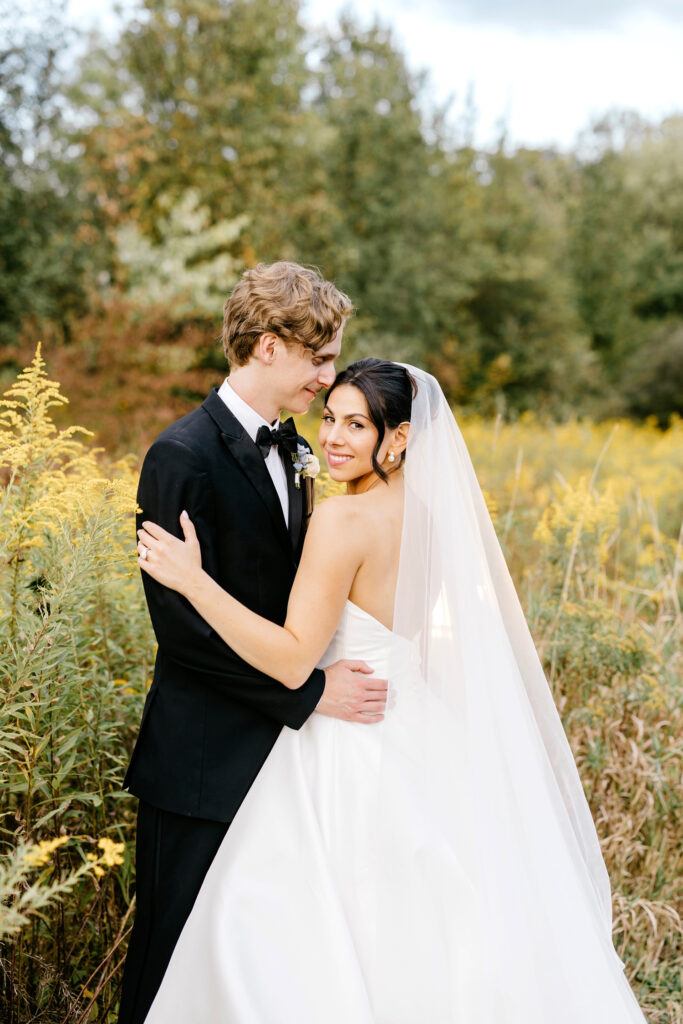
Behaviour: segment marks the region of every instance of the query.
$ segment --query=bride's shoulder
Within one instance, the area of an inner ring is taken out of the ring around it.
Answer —
[[[337,540],[348,535],[356,537],[366,517],[365,506],[359,500],[360,496],[348,495],[334,495],[327,498],[315,507],[311,519],[309,529],[314,529],[318,532],[328,534]]]
[[[315,505],[312,516],[312,522],[316,520],[320,523],[340,524],[358,515],[358,504],[356,496],[348,495],[332,495]]]

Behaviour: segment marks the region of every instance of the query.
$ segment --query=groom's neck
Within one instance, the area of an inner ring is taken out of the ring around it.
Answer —
[[[248,405],[268,422],[271,423],[279,418],[281,410],[278,395],[272,393],[269,380],[264,378],[263,368],[257,363],[250,363],[245,366],[237,367],[231,370],[228,378],[230,386],[238,395]]]

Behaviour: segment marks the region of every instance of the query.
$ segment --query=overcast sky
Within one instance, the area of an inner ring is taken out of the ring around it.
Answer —
[[[575,0],[571,2],[559,2],[555,0],[515,0],[514,4],[507,0],[423,0],[423,6],[444,17],[509,25],[513,27],[590,28],[599,25],[615,25],[625,16],[645,11],[667,18],[681,18],[683,11],[681,0],[658,0],[646,3],[641,0]],[[412,4],[406,0],[395,0],[392,6],[396,9],[409,10]]]
[[[312,25],[334,25],[341,9],[350,9],[361,23],[366,24],[375,16],[393,28],[394,36],[412,68],[429,70],[435,99],[455,95],[454,112],[462,110],[468,89],[472,88],[478,113],[477,144],[490,144],[497,136],[501,119],[505,120],[511,144],[570,146],[589,121],[612,107],[630,108],[655,119],[683,109],[683,0],[570,0],[400,0],[302,0],[303,17]],[[82,26],[99,22],[105,29],[113,24],[111,0],[70,0],[68,11]]]

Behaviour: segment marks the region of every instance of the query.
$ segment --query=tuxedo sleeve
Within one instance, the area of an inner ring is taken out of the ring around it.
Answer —
[[[238,656],[206,622],[182,595],[162,585],[143,572],[143,583],[152,623],[161,655],[181,665],[190,673],[201,673],[206,682],[233,698],[292,728],[299,729],[319,703],[325,683],[323,670],[315,669],[304,685],[297,689],[289,689],[276,680],[262,674]],[[138,490],[138,501],[137,528],[146,519],[155,522],[177,537],[182,536],[179,520],[180,512],[186,509],[195,527],[201,547],[203,568],[215,579],[215,566],[213,562],[215,524],[213,487],[199,457],[184,443],[171,439],[160,439],[151,447],[143,463]]]

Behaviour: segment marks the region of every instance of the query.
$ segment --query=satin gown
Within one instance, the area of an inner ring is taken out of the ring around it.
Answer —
[[[396,823],[396,842],[402,845],[400,864],[410,864],[410,876],[396,881],[394,911],[384,917],[375,913],[378,864],[373,829],[379,810],[374,782],[380,769],[383,722],[367,725],[312,714],[300,730],[284,728],[232,823],[209,870],[173,954],[145,1024],[521,1024],[519,1009],[507,1004],[504,990],[487,999],[496,987],[496,970],[463,922],[472,895],[456,851],[449,848],[439,827],[442,793],[434,803],[423,800],[430,759],[410,730],[421,714],[438,715],[438,707],[425,709],[416,648],[348,600],[338,628],[320,665],[346,658],[366,660],[383,679],[392,665],[392,680],[405,721],[405,778],[391,791],[390,819]],[[622,971],[591,939],[562,948],[562,929],[549,925],[542,967],[529,977],[525,1024],[642,1024],[644,1019]],[[548,974],[550,951],[564,960]],[[378,935],[378,921],[388,923]]]

